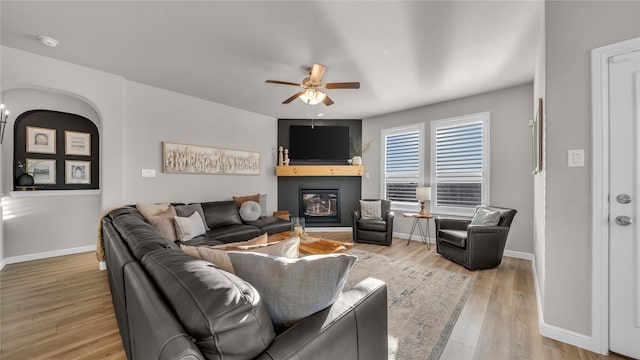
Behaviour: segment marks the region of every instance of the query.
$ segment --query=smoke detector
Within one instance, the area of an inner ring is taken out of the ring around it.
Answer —
[[[52,48],[57,46],[59,42],[56,40],[50,37],[44,36],[38,36],[39,41],[44,45],[51,47],[53,47]]]

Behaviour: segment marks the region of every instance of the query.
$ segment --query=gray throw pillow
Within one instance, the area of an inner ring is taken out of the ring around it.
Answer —
[[[247,222],[256,220],[261,216],[261,211],[260,204],[256,202],[252,201],[244,201],[240,207],[239,213],[243,221]]]
[[[377,200],[371,201],[360,200],[361,219],[383,220],[382,219],[381,200]]]
[[[183,205],[175,206],[175,209],[178,216],[182,217],[186,217],[191,216],[195,211],[199,214],[203,222],[205,229],[209,229],[207,225],[203,209],[200,203],[193,203],[195,204]]]
[[[229,251],[228,255],[238,276],[256,288],[265,302],[273,323],[278,327],[288,327],[300,320],[333,304],[342,292],[348,273],[357,260],[356,256],[344,254],[314,255],[297,259],[293,259],[249,252],[237,252]]]
[[[471,225],[478,225],[495,226],[499,223],[500,219],[500,213],[496,211],[493,211],[481,206],[476,208],[475,213],[471,222]]]
[[[267,216],[267,194],[260,194],[260,198],[259,202],[261,209],[261,216]]]

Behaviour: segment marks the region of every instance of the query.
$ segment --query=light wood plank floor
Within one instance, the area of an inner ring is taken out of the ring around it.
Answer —
[[[4,360],[21,359],[125,359],[114,314],[105,271],[98,271],[94,253],[84,253],[6,266],[0,273],[0,358]],[[361,244],[356,244],[355,248],[425,265],[437,267],[474,276],[476,280],[469,298],[454,328],[441,359],[618,359],[623,357],[603,356],[543,337],[538,332],[537,309],[530,261],[505,258],[501,266],[495,269],[471,272],[437,255],[434,246],[429,251],[424,244],[413,241],[406,247],[406,240],[396,239],[391,247]],[[323,233],[317,235],[336,240],[351,241],[351,233]]]

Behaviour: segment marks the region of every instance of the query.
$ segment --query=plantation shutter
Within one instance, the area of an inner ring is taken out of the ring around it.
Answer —
[[[483,172],[485,168],[484,160],[484,122],[480,120],[449,126],[436,127],[435,139],[436,143],[435,150],[435,171],[436,193],[436,207],[472,208],[483,203]]]
[[[416,202],[416,188],[419,184],[420,178],[421,150],[420,138],[421,138],[419,129],[385,136],[385,168],[384,166],[386,199],[394,201],[405,202]]]

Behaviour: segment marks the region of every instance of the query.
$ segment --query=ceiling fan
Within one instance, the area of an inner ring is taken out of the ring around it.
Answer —
[[[267,80],[264,82],[268,83],[281,84],[302,87],[303,90],[286,99],[281,103],[288,104],[297,98],[310,105],[316,105],[322,102],[328,107],[334,103],[326,94],[323,89],[360,89],[360,82],[354,82],[324,83],[321,80],[326,68],[324,65],[318,64],[314,64],[313,66],[307,69],[309,76],[303,79],[301,83],[297,83],[273,80]]]

